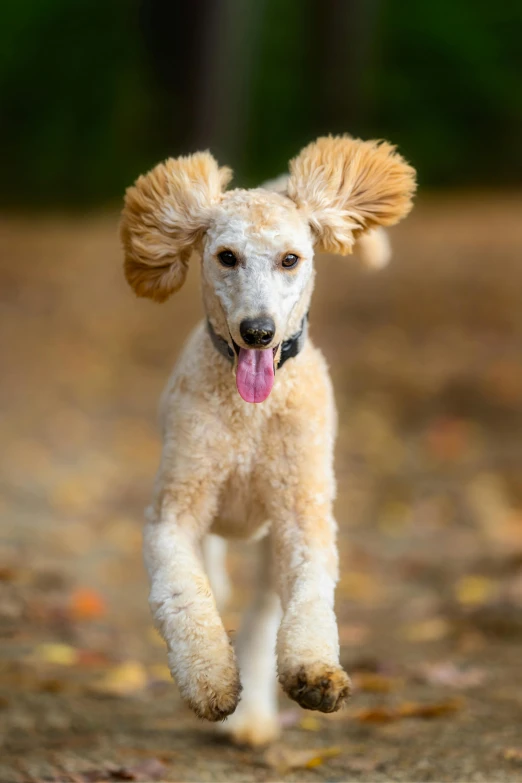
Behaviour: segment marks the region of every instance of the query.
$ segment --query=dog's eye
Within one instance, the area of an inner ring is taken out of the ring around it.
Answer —
[[[284,268],[288,269],[296,266],[299,260],[298,256],[294,254],[287,254],[283,259],[281,263]]]
[[[222,264],[227,267],[234,267],[237,263],[237,259],[235,255],[232,251],[228,250],[224,250],[219,253],[218,256],[219,259]]]

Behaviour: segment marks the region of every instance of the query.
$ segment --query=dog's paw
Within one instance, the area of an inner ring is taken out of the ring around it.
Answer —
[[[240,746],[261,747],[269,744],[274,741],[279,737],[281,732],[280,725],[277,714],[267,714],[261,713],[251,710],[247,712],[242,710],[240,706],[237,712],[229,718],[219,727],[219,731],[235,744]]]
[[[181,694],[185,701],[198,717],[213,722],[222,721],[234,712],[240,700],[241,686],[239,674],[233,653],[230,647],[229,660],[220,665],[208,662],[205,667],[201,666],[196,674],[191,668],[183,672],[173,672],[174,679],[178,682]]]
[[[308,665],[303,665],[288,672],[280,673],[279,680],[284,690],[290,698],[294,700],[303,708],[328,713],[337,711],[346,704],[351,694],[351,681],[347,674],[339,667],[319,663]]]
[[[190,698],[186,699],[187,703],[199,718],[214,722],[218,722],[224,720],[235,711],[240,697],[241,687],[239,681],[231,688],[227,690],[219,690],[206,687],[203,694],[198,699]]]

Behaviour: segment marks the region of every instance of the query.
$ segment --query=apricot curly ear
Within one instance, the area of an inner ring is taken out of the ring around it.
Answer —
[[[395,151],[395,147],[386,142],[364,141],[347,136],[320,138],[303,149],[299,155],[290,162],[290,174],[286,193],[306,214],[317,239],[317,246],[320,251],[345,255],[351,253],[356,239],[364,232],[374,227],[392,225],[407,215],[412,206],[412,198],[416,187],[414,169]]]
[[[212,206],[219,202],[223,191],[231,178],[232,172],[227,168],[219,168],[214,158],[206,151],[189,156],[167,160],[139,178],[126,192],[120,228],[120,234],[125,254],[124,269],[127,280],[138,296],[149,297],[161,303],[181,287],[186,277],[188,261],[209,225],[212,213]]]

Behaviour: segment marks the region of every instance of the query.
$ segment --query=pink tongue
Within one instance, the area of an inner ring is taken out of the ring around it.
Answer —
[[[273,353],[272,349],[258,350],[240,348],[236,373],[236,383],[239,393],[244,401],[252,403],[260,403],[267,399],[272,389],[274,381],[274,364]]]

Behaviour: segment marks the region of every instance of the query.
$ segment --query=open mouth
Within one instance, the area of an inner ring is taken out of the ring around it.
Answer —
[[[278,347],[262,349],[256,348],[248,349],[242,348],[232,341],[237,356],[236,375],[236,385],[239,393],[243,400],[250,403],[260,403],[267,399],[273,387],[275,375],[275,358]]]

